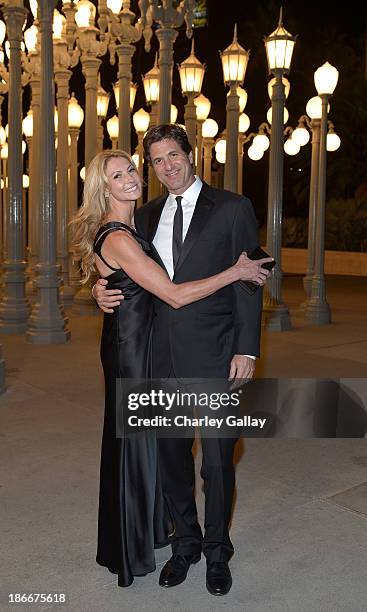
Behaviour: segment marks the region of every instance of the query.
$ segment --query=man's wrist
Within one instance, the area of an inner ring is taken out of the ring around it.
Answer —
[[[250,355],[240,355],[246,357],[247,357],[255,361],[256,361],[256,356]]]

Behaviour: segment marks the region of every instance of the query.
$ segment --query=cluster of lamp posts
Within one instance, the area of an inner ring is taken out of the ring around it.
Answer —
[[[142,140],[149,125],[177,121],[177,108],[172,105],[173,46],[184,19],[188,38],[192,37],[194,0],[185,0],[178,5],[171,0],[159,4],[153,0],[139,0],[140,19],[131,11],[129,0],[98,0],[98,8],[88,0],[63,0],[62,13],[56,10],[56,0],[29,0],[35,22],[23,32],[28,12],[20,0],[9,0],[2,10],[6,24],[0,22],[0,105],[9,89],[8,104],[9,129],[0,128],[0,146],[3,179],[3,211],[1,229],[3,241],[3,290],[0,305],[0,329],[6,333],[26,332],[28,341],[39,343],[66,342],[70,335],[61,301],[80,314],[91,313],[90,287],[80,288],[78,271],[72,261],[67,227],[78,206],[77,177],[78,167],[77,146],[81,125],[85,123],[84,161],[86,167],[103,144],[104,128],[110,95],[103,90],[100,79],[101,57],[108,53],[112,64],[118,59],[118,81],[114,87],[117,114],[106,122],[112,145],[131,152],[130,118],[137,88],[131,81],[131,64],[136,44],[143,36],[147,52],[154,29],[159,42],[159,53],[152,68],[142,79],[150,114],[142,108],[133,114],[133,123],[139,139],[135,160],[140,169],[143,161]],[[213,148],[219,162],[224,164],[224,188],[242,193],[242,179],[244,144],[249,141],[248,155],[253,160],[261,158],[265,150],[269,148],[269,168],[267,249],[277,262],[265,290],[264,310],[266,323],[270,329],[286,330],[291,328],[289,311],[282,298],[281,230],[284,152],[294,154],[312,138],[312,163],[310,191],[309,255],[305,286],[307,296],[305,308],[306,319],[313,324],[330,323],[330,310],[326,300],[323,269],[324,243],[326,150],[335,150],[341,142],[327,118],[329,103],[338,79],[338,71],[327,62],[314,73],[317,95],[309,101],[296,129],[283,128],[289,117],[284,102],[289,93],[289,81],[283,76],[289,72],[296,39],[282,25],[282,11],[277,28],[265,40],[270,79],[269,88],[271,107],[257,132],[248,134],[250,119],[244,112],[248,95],[242,87],[250,54],[238,42],[236,25],[232,43],[221,53],[224,81],[228,88],[225,131],[216,139],[219,125],[209,116],[212,103],[200,92],[206,68],[195,56],[194,41],[189,56],[179,67],[182,92],[187,98],[183,123],[195,154],[196,172],[210,183]],[[85,81],[85,104],[84,111],[68,88],[72,70],[80,60]],[[21,117],[21,89],[29,83],[31,90],[31,107],[23,121]],[[29,179],[21,173],[25,142],[20,149],[22,130],[29,148]],[[159,186],[149,168],[148,199],[159,193]],[[28,189],[28,233],[24,229],[25,213],[21,189]],[[26,286],[32,291],[35,300],[31,311]],[[8,57],[8,72],[4,64],[3,42]],[[58,105],[54,112],[54,86]]]

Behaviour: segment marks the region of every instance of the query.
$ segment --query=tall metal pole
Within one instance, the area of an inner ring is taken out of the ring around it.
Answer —
[[[203,138],[204,157],[204,161],[203,178],[206,183],[211,184],[211,176],[212,152],[215,142],[213,138]]]
[[[30,244],[29,263],[33,277],[39,254],[39,241],[38,237],[39,231],[39,212],[40,208],[39,204],[40,166],[40,134],[41,130],[40,125],[40,99],[41,95],[40,82],[40,75],[41,69],[39,43],[38,48],[31,56],[31,61],[30,59],[32,74],[30,82],[31,90],[31,106],[33,113],[33,122],[32,153],[30,181],[33,185],[31,189],[33,193],[30,201],[31,207],[29,210]]]
[[[62,284],[60,294],[63,303],[68,305],[72,302],[74,294],[74,289],[70,286],[69,277],[68,250],[68,233],[67,229],[68,217],[68,110],[69,82],[71,75],[71,71],[67,69],[70,60],[66,42],[58,41],[54,41],[55,80],[57,88],[58,129],[57,164],[57,183],[56,187],[57,217],[57,261],[61,269]]]
[[[107,47],[105,41],[96,42],[96,37],[99,32],[97,28],[89,26],[90,27],[80,29],[79,36],[79,45],[81,52],[81,56],[82,70],[86,81],[85,88],[86,92],[85,113],[85,168],[87,169],[90,163],[96,154],[98,149],[98,144],[97,137],[98,131],[97,108],[98,72],[102,60],[97,58],[97,54],[103,55]],[[81,287],[74,297],[73,307],[72,309],[73,313],[81,315],[89,315],[100,314],[91,295],[91,283],[90,281]]]
[[[306,304],[305,319],[312,324],[321,325],[325,325],[331,323],[331,314],[330,307],[326,298],[326,291],[324,269],[325,222],[326,171],[327,149],[326,150],[327,128],[327,114],[329,94],[320,94],[322,105],[322,111],[320,131],[320,151],[319,164],[318,187],[318,195],[316,217],[316,234],[314,268],[312,278],[311,295]]]
[[[70,173],[69,186],[69,193],[68,202],[69,206],[68,213],[68,218],[69,222],[75,215],[78,209],[78,163],[77,144],[80,131],[79,128],[69,127],[69,132],[71,140],[69,166]],[[69,271],[70,283],[74,290],[75,291],[80,288],[80,275],[77,264],[73,258],[73,252],[71,249],[71,237],[69,234]]]
[[[159,109],[159,123],[170,123],[170,118],[172,94],[173,51],[173,45],[179,33],[171,27],[163,26],[156,33],[160,44],[159,55],[160,77],[159,92],[160,90]]]
[[[314,269],[316,234],[316,218],[318,191],[318,178],[319,168],[320,146],[320,127],[321,123],[320,119],[312,119],[310,124],[312,132],[311,151],[311,170],[310,183],[309,206],[308,241],[308,255],[306,275],[303,279],[303,283],[307,299],[311,297],[312,278]]]
[[[81,59],[83,74],[85,78],[86,101],[85,102],[85,167],[88,168],[89,164],[96,154],[97,150],[97,112],[96,114],[97,102],[98,72],[101,62],[102,61],[95,57],[90,57],[86,54],[82,54]]]
[[[42,119],[42,129],[40,135],[40,219],[39,229],[40,249],[39,262],[36,267],[37,276],[35,283],[38,290],[37,300],[32,310],[27,333],[27,341],[36,344],[48,344],[65,343],[70,337],[70,333],[66,328],[67,321],[62,307],[59,302],[59,290],[60,280],[56,263],[56,209],[55,186],[55,144],[54,109],[53,64],[52,25],[53,11],[56,5],[56,0],[39,0],[39,16],[41,40],[41,89],[40,112]]]
[[[132,76],[131,73],[131,67],[132,57],[135,51],[135,47],[130,44],[120,44],[122,45],[117,45],[116,50],[118,56],[119,70],[118,74],[119,80],[119,107],[118,111],[119,125],[119,133],[118,144],[119,148],[129,153],[131,150],[131,124],[130,101],[130,84]]]
[[[203,175],[203,147],[202,128],[204,121],[202,120],[197,120],[197,136],[196,138],[197,156],[196,172],[200,179]]]
[[[160,192],[160,184],[153,169],[149,163],[148,170],[148,201],[149,201],[159,196]],[[158,106],[157,102],[151,102],[151,110],[150,117],[151,115],[150,123],[150,127],[156,126],[158,121]]]
[[[243,162],[244,155],[244,151],[243,147],[247,137],[240,133],[238,139],[238,177],[237,192],[242,195],[243,193],[243,168],[244,160]]]
[[[8,102],[9,130],[9,146],[8,167],[9,173],[8,196],[6,204],[7,216],[5,259],[3,264],[4,276],[4,292],[0,306],[0,328],[2,332],[7,334],[20,333],[26,330],[29,311],[29,305],[25,295],[26,276],[25,272],[26,268],[23,226],[22,192],[22,109],[21,62],[21,50],[22,28],[28,13],[23,5],[19,2],[9,2],[2,9],[7,26],[8,38],[10,46],[9,75],[9,98]]]
[[[194,103],[194,98],[195,94],[191,92],[187,92],[187,102],[185,106],[185,113],[184,118],[187,136],[192,148],[194,159],[194,166],[195,164],[195,159],[196,137],[196,107]]]
[[[237,94],[237,89],[238,83],[232,83],[230,86],[230,92],[227,98],[227,109],[226,122],[226,162],[224,172],[224,188],[233,192],[237,192],[238,182],[238,163],[237,159],[238,151],[238,138],[239,132],[238,128],[239,106],[239,97]]]
[[[291,329],[291,321],[289,311],[282,298],[282,279],[281,260],[283,185],[284,145],[283,125],[284,121],[285,89],[282,80],[282,69],[274,69],[275,79],[272,92],[272,123],[270,141],[269,172],[268,205],[267,234],[267,252],[274,257],[276,264],[265,287],[264,296],[264,306],[265,322],[268,329],[282,331]]]

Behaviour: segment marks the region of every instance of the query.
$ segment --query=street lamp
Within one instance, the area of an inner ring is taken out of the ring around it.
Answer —
[[[326,298],[326,292],[324,270],[325,217],[326,175],[326,165],[327,151],[326,146],[328,125],[327,124],[328,102],[334,91],[337,84],[339,75],[338,70],[328,62],[326,62],[315,71],[314,78],[316,88],[321,101],[320,147],[317,197],[316,225],[315,234],[316,238],[315,247],[315,256],[314,267],[311,286],[311,294],[306,304],[305,318],[309,322],[318,325],[324,325],[331,323],[331,314],[329,305]]]
[[[181,27],[184,21],[186,22],[186,34],[189,39],[192,35],[192,27],[194,12],[195,0],[186,0],[180,3],[176,9],[177,2],[172,0],[165,0],[159,4],[157,0],[139,0],[139,6],[141,14],[141,23],[145,40],[145,50],[150,51],[150,40],[153,32],[152,28],[154,20],[159,22],[160,26],[156,31],[160,47],[159,53],[160,77],[159,90],[160,88],[159,101],[159,124],[170,123],[170,112],[172,85],[173,53],[173,44],[178,34],[176,28]]]
[[[151,107],[150,120],[150,124],[152,127],[157,125],[158,119],[159,86],[160,72],[158,65],[158,58],[156,54],[153,68],[143,77],[143,82],[146,100]],[[151,165],[149,163],[148,170],[148,201],[152,200],[160,194],[160,184]]]
[[[25,247],[23,239],[22,182],[22,157],[21,146],[22,132],[21,101],[20,97],[21,85],[21,52],[22,30],[29,11],[23,7],[23,2],[9,0],[6,4],[2,3],[2,11],[7,27],[8,40],[10,44],[12,56],[9,65],[9,79],[8,112],[10,126],[9,135],[9,144],[8,177],[9,182],[8,195],[5,202],[6,218],[6,225],[4,229],[6,238],[5,253],[5,259],[2,266],[4,283],[4,289],[0,305],[0,328],[3,333],[19,333],[26,330],[29,311],[29,306],[25,293],[26,278]]]
[[[269,176],[268,201],[267,238],[267,251],[274,257],[276,264],[270,276],[264,292],[264,309],[266,324],[269,329],[281,331],[289,330],[291,326],[289,311],[282,299],[281,243],[282,204],[283,194],[284,136],[283,132],[285,93],[285,85],[282,80],[285,73],[289,71],[296,38],[286,31],[282,23],[282,10],[281,8],[278,26],[275,31],[265,38],[265,44],[269,73],[273,74],[275,79],[272,88],[271,100],[272,104],[272,125],[270,137]]]
[[[84,119],[84,111],[78,103],[73,92],[68,104],[68,118],[69,134],[71,139],[69,163],[69,194],[68,201],[69,203],[68,218],[72,219],[75,215],[78,209],[78,162],[77,145],[81,126]],[[73,253],[71,246],[71,237],[69,234],[69,269],[70,283],[75,292],[80,286],[80,276],[77,264],[74,260]]]
[[[196,107],[197,125],[197,153],[198,151],[197,159],[197,174],[202,178],[203,164],[203,159],[202,155],[203,151],[202,138],[202,127],[204,122],[208,117],[210,112],[211,106],[211,101],[202,94],[201,94],[194,99],[194,103]]]
[[[65,343],[70,337],[70,332],[66,329],[67,319],[59,300],[60,277],[57,262],[56,238],[58,225],[58,208],[55,195],[56,188],[55,129],[53,112],[55,91],[54,87],[52,23],[56,1],[38,0],[38,4],[40,28],[41,78],[39,116],[42,120],[42,128],[40,132],[39,150],[35,150],[40,159],[40,192],[39,196],[40,206],[39,231],[39,261],[35,267],[36,273],[34,284],[37,288],[37,298],[28,321],[27,340],[35,344]],[[55,46],[55,69],[64,64],[63,49]],[[59,113],[60,133],[65,119],[65,131],[67,126],[67,109],[65,105],[64,114]],[[66,48],[67,64],[70,59]],[[65,136],[67,146],[67,132]],[[33,141],[33,152],[35,146]],[[40,121],[37,127],[40,128]]]
[[[218,124],[214,119],[208,118],[202,123],[202,134],[204,153],[204,165],[203,178],[209,185],[211,182],[211,172],[212,154],[214,143],[214,139],[218,132]]]
[[[286,107],[284,107],[283,110],[283,124],[285,125],[288,121],[289,117],[289,113]],[[269,124],[272,125],[272,107],[270,107],[267,112],[267,113],[266,117]]]
[[[76,4],[75,21],[77,27],[75,33],[81,61],[83,74],[85,78],[85,89],[86,93],[85,110],[85,164],[87,168],[97,151],[97,116],[96,112],[97,104],[98,72],[101,62],[99,58],[105,54],[107,50],[107,41],[95,25],[96,7],[88,0],[81,0]],[[82,309],[82,300],[80,300],[80,312],[91,313],[91,302],[87,302],[85,298],[85,310]],[[88,291],[88,287],[83,287],[85,296]],[[100,35],[100,40],[96,39]]]
[[[137,85],[132,82],[130,82],[129,89],[129,104],[130,110],[131,112],[134,106],[134,105],[137,88]],[[119,81],[118,81],[114,84],[113,89],[115,98],[117,115],[120,107],[120,92]]]
[[[194,40],[193,38],[192,43],[190,56],[179,66],[179,71],[182,91],[185,96],[187,96],[187,103],[185,106],[185,114],[184,118],[188,139],[192,147],[193,152],[195,152],[196,142],[196,108],[194,102],[194,98],[200,94],[205,70],[205,66],[196,58],[194,51]]]
[[[150,115],[142,108],[133,114],[133,120],[134,126],[138,136],[138,146],[139,164],[138,169],[140,173],[142,180],[143,178],[144,154],[143,147],[143,139],[145,134],[149,127],[150,119]],[[137,203],[137,207],[141,206],[143,202],[143,196],[141,196]]]
[[[293,140],[292,136],[291,136],[285,141],[284,146],[284,150],[288,155],[293,156],[298,154],[300,150],[300,146],[297,142]]]
[[[159,70],[157,56],[156,54],[154,65],[152,69],[147,73],[143,77],[143,82],[146,100],[151,107],[151,125],[154,126],[157,124],[158,115],[157,114],[157,106],[159,99]]]
[[[339,148],[341,144],[341,140],[339,136],[335,133],[335,129],[333,124],[330,120],[328,123],[328,131],[326,141],[326,147],[328,152],[333,152],[339,149]]]
[[[238,85],[236,92],[239,98],[239,113],[243,113],[247,103],[248,97],[246,90],[239,86]],[[227,95],[228,96],[229,95],[229,91]]]
[[[250,119],[247,114],[241,112],[238,123],[238,129],[239,133],[238,138],[238,181],[237,192],[241,195],[243,192],[243,161],[244,151],[243,147],[246,140],[246,133],[249,128],[250,124]],[[247,94],[246,96],[246,102],[247,100]],[[237,92],[239,88],[238,87]]]
[[[150,116],[148,112],[147,112],[142,108],[133,114],[133,123],[138,136],[141,140],[142,145],[142,140],[149,127],[150,121]],[[142,148],[139,151],[139,156],[141,156],[143,151]],[[139,168],[139,169],[140,172],[143,169]]]
[[[119,91],[118,98],[119,140],[119,148],[129,153],[131,148],[131,138],[130,127],[131,117],[130,110],[132,109],[131,100],[131,93],[129,93],[129,87],[131,79],[131,66],[132,58],[136,50],[134,44],[138,42],[142,36],[143,28],[141,18],[136,22],[136,15],[130,8],[130,0],[108,0],[106,15],[109,32],[109,42],[108,46],[110,54],[110,60],[111,64],[115,64],[115,54],[118,58],[118,87]],[[103,2],[99,1],[99,5],[102,6]]]
[[[106,92],[102,87],[100,81],[100,74],[99,76],[97,94],[97,106],[98,128],[98,135],[97,140],[98,144],[98,148],[100,151],[103,150],[103,121],[106,117],[109,103],[110,94]]]
[[[238,186],[238,164],[237,160],[238,148],[238,134],[239,98],[237,92],[237,88],[244,80],[249,57],[249,52],[244,49],[237,41],[237,23],[234,29],[234,36],[233,41],[230,46],[223,51],[221,55],[222,66],[225,84],[231,89],[227,98],[226,136],[227,142],[226,163],[224,177],[224,187],[229,190],[236,191]]]
[[[107,122],[107,130],[109,135],[112,142],[112,148],[116,150],[119,136],[119,120],[117,115],[112,116]]]

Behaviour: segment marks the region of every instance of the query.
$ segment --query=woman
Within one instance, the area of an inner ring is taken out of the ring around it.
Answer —
[[[85,179],[83,204],[73,222],[75,227],[74,250],[80,259],[84,282],[96,267],[101,276],[108,279],[108,289],[121,289],[124,299],[112,314],[105,314],[101,344],[101,358],[105,375],[106,395],[101,461],[97,562],[117,574],[119,587],[131,585],[134,576],[145,575],[155,569],[154,546],[166,541],[168,521],[165,515],[157,463],[156,433],[152,430],[140,432],[132,436],[116,437],[116,382],[120,379],[145,379],[149,377],[149,356],[153,314],[152,293],[176,309],[205,297],[237,280],[251,280],[263,285],[268,273],[242,254],[234,266],[210,278],[176,285],[171,281],[165,271],[149,257],[150,246],[135,232],[133,219],[135,202],[142,194],[142,184],[136,168],[129,155],[122,151],[105,151],[98,154],[89,165]]]

